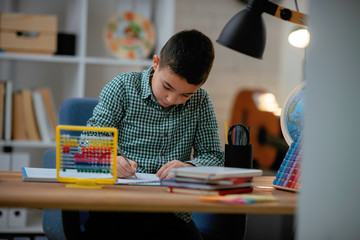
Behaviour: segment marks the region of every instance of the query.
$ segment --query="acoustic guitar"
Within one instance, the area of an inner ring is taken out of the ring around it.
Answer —
[[[254,101],[260,99],[257,97],[268,92],[257,89],[255,90],[243,90],[239,92],[235,99],[232,112],[230,124],[232,125],[241,123],[247,126],[251,126],[250,142],[253,146],[253,152],[254,166],[263,169],[278,170],[289,146],[287,144],[282,135],[280,124],[280,118],[272,112],[260,110],[257,103]]]

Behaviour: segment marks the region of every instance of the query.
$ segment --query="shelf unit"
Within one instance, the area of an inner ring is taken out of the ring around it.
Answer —
[[[103,42],[103,32],[106,22],[113,14],[131,10],[140,13],[152,21],[156,30],[157,39],[154,53],[159,54],[161,48],[174,32],[175,22],[175,0],[52,0],[0,0],[0,12],[14,12],[30,14],[53,14],[58,16],[58,32],[76,34],[76,52],[75,56],[23,54],[0,52],[0,79],[12,80],[14,92],[23,89],[31,89],[38,86],[49,87],[52,91],[57,109],[61,103],[69,98],[88,97],[97,97],[103,87],[117,75],[122,72],[137,71],[147,68],[152,65],[152,58],[132,60],[114,58],[107,51]],[[39,141],[8,141],[0,140],[0,152],[10,148],[16,152],[30,152],[30,167],[41,167],[43,153],[46,149],[55,147],[55,143]],[[20,229],[11,229],[0,226],[0,231],[13,232],[39,232],[39,226],[27,226]]]
[[[66,99],[78,97],[98,97],[103,86],[121,72],[142,70],[152,65],[152,58],[132,60],[114,58],[108,53],[103,42],[103,29],[108,19],[115,13],[131,10],[142,14],[153,21],[157,35],[157,41],[154,53],[158,53],[163,45],[174,32],[175,10],[175,0],[62,0],[51,1],[45,0],[0,0],[0,12],[18,12],[32,14],[53,14],[58,16],[58,32],[71,33],[76,35],[76,56],[21,54],[0,52],[0,79],[9,79],[13,81],[14,91],[26,88],[32,88],[38,86],[51,87],[57,108]],[[40,142],[27,144],[23,142],[0,141],[0,146],[27,147],[48,146],[52,147],[51,143]]]

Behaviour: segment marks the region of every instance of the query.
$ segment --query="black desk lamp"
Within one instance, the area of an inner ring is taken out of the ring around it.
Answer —
[[[265,48],[266,34],[265,24],[261,14],[265,12],[281,19],[305,26],[306,16],[305,14],[282,7],[267,0],[250,0],[246,8],[238,13],[226,24],[219,37],[216,41],[220,44],[240,52],[259,59],[262,59],[263,53]]]

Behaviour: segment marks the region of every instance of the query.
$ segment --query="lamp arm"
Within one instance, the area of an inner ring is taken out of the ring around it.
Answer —
[[[264,11],[265,12],[267,13],[283,20],[289,21],[300,25],[306,26],[307,16],[307,15],[300,12],[288,9],[282,6],[280,6],[269,1],[267,1]]]

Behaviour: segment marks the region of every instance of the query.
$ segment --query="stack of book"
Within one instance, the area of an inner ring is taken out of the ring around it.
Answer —
[[[252,183],[253,177],[262,175],[262,170],[254,169],[223,167],[209,166],[207,167],[196,167],[174,168],[170,170],[171,179],[166,179],[161,181],[161,185],[167,186],[168,192],[177,193],[183,193],[205,195],[221,195],[245,193],[252,192],[253,188]]]
[[[13,92],[13,82],[9,80],[0,80],[0,140],[4,140],[8,141],[15,140],[30,140],[48,142],[55,142],[55,130],[58,123],[57,109],[52,94],[51,89],[47,87],[40,87],[32,89],[21,89]]]

